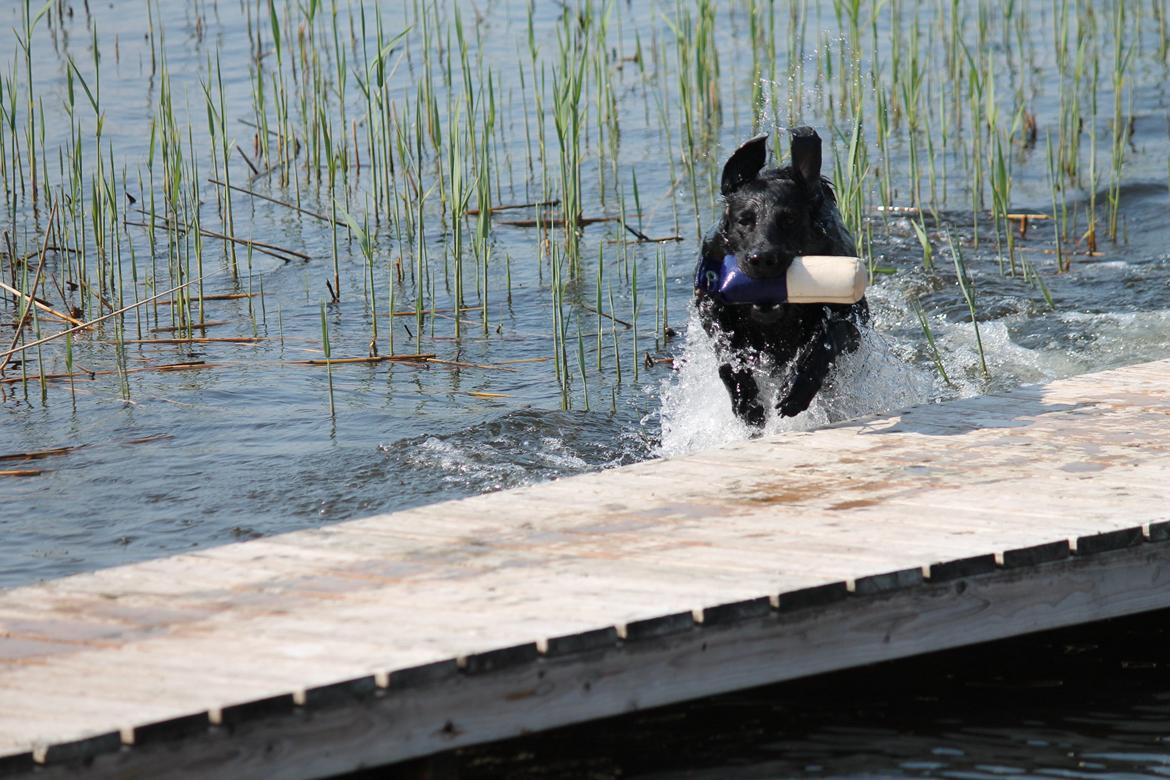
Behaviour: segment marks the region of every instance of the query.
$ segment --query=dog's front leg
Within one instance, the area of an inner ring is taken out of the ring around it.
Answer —
[[[806,410],[821,387],[836,358],[841,354],[855,352],[860,342],[860,333],[854,323],[842,318],[832,317],[818,324],[813,338],[795,363],[777,397],[777,410],[782,416],[793,417]]]
[[[731,364],[726,363],[719,366],[719,375],[731,397],[733,409],[738,418],[753,428],[762,428],[765,421],[765,411],[758,398],[760,390],[749,368],[734,369]]]

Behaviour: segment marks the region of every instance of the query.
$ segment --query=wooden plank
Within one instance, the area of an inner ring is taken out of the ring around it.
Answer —
[[[1155,364],[737,444],[717,450],[103,571],[0,593],[0,755],[25,768],[30,749],[51,766],[94,760],[94,773],[151,776],[166,755],[236,756],[241,774],[333,772],[549,725],[945,646],[1150,607],[1167,593],[1156,589],[1170,544],[1170,459],[1170,360]],[[964,599],[971,591],[999,599],[988,614]],[[912,607],[938,619],[894,617]],[[569,687],[547,688],[550,669]],[[136,744],[122,751],[111,733]],[[662,669],[684,669],[677,681]]]
[[[272,715],[237,725],[232,732],[195,735],[178,745],[167,743],[97,756],[83,776],[76,767],[46,768],[37,777],[141,778],[206,776],[210,766],[221,779],[275,776],[294,779],[328,776],[347,766],[370,766],[581,721],[720,692],[845,668],[1033,631],[1164,607],[1170,603],[1170,545],[1149,545],[1048,565],[1043,576],[975,578],[959,588],[952,584],[906,589],[876,601],[853,597],[828,606],[670,634],[656,641],[591,650],[586,664],[577,654],[511,667],[489,674],[459,677],[455,683],[422,687],[397,695],[359,699],[350,707],[325,707],[301,714]]]

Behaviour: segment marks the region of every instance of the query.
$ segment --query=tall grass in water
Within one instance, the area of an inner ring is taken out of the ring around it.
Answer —
[[[564,230],[564,244],[572,274],[578,270],[579,232],[583,215],[581,176],[582,155],[581,142],[583,119],[582,93],[584,87],[590,42],[572,15],[566,14],[564,23],[558,32],[559,62],[553,67],[553,116],[558,140],[561,200]],[[586,2],[585,11],[592,7]]]
[[[1053,271],[1075,273],[1075,256],[1124,239],[1123,181],[1128,172],[1134,96],[1166,59],[1166,9],[1123,0],[1094,5],[1085,0],[888,2],[743,0],[728,4],[697,0],[638,7],[612,0],[574,0],[554,10],[534,2],[504,3],[491,15],[448,0],[416,0],[396,6],[360,0],[260,0],[240,6],[249,59],[225,62],[233,30],[197,5],[191,16],[220,30],[199,40],[199,74],[173,72],[161,6],[148,0],[142,74],[150,82],[151,117],[138,138],[145,159],[120,155],[127,128],[111,134],[108,81],[132,67],[99,31],[100,11],[67,54],[53,71],[45,36],[81,22],[59,18],[60,7],[26,1],[14,11],[16,47],[0,69],[0,175],[8,220],[1,271],[10,285],[29,295],[35,271],[18,261],[52,233],[53,308],[83,322],[150,298],[156,291],[181,284],[171,303],[132,308],[108,327],[114,343],[161,326],[190,339],[204,334],[217,315],[212,295],[278,289],[239,254],[288,244],[276,262],[301,267],[347,307],[332,307],[334,350],[376,352],[408,337],[416,355],[441,347],[457,353],[477,339],[506,351],[492,324],[509,326],[535,311],[552,392],[567,405],[645,376],[641,335],[652,332],[659,349],[689,292],[685,279],[703,227],[715,217],[716,173],[726,151],[755,130],[766,130],[783,147],[783,126],[805,121],[822,129],[838,202],[874,273],[901,271],[896,239],[907,238],[920,273],[964,301],[978,323],[972,280],[994,256],[1002,272],[1028,281],[1021,294],[1051,298],[1044,280]],[[1046,176],[1053,228],[1022,237],[1017,203],[1039,165]],[[93,327],[43,349],[47,366],[84,363],[105,331]],[[940,265],[930,238],[949,228],[956,278]],[[301,301],[274,301],[282,314],[315,304],[311,289]],[[688,240],[650,248],[648,239],[674,230]],[[36,325],[47,333],[57,320],[39,310]],[[648,306],[649,262],[654,262],[655,303]],[[1053,265],[1035,251],[1040,240],[1055,253]],[[249,304],[247,332],[263,333]],[[248,234],[290,226],[286,237]],[[616,249],[583,253],[585,240]],[[63,101],[48,90],[60,72]]]
[[[968,309],[973,330],[982,374],[985,378],[990,376],[983,347],[976,308],[975,285],[969,274],[961,252],[953,237],[948,234],[948,243],[954,266],[958,285]]]

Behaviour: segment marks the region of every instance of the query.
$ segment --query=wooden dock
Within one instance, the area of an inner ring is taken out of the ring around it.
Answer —
[[[0,776],[131,778],[184,777],[319,777],[648,707],[951,647],[1170,606],[1170,361],[1161,361],[839,425],[545,484],[75,576],[0,593]]]

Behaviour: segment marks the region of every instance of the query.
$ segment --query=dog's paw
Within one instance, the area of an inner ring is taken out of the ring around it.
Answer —
[[[860,345],[860,332],[855,324],[847,320],[833,319],[828,322],[828,337],[832,344],[831,349],[835,354],[855,352]]]
[[[764,407],[753,399],[752,401],[746,401],[746,399],[739,399],[739,402],[734,404],[734,411],[737,417],[745,424],[751,428],[758,430],[762,429],[765,423],[766,416]]]

